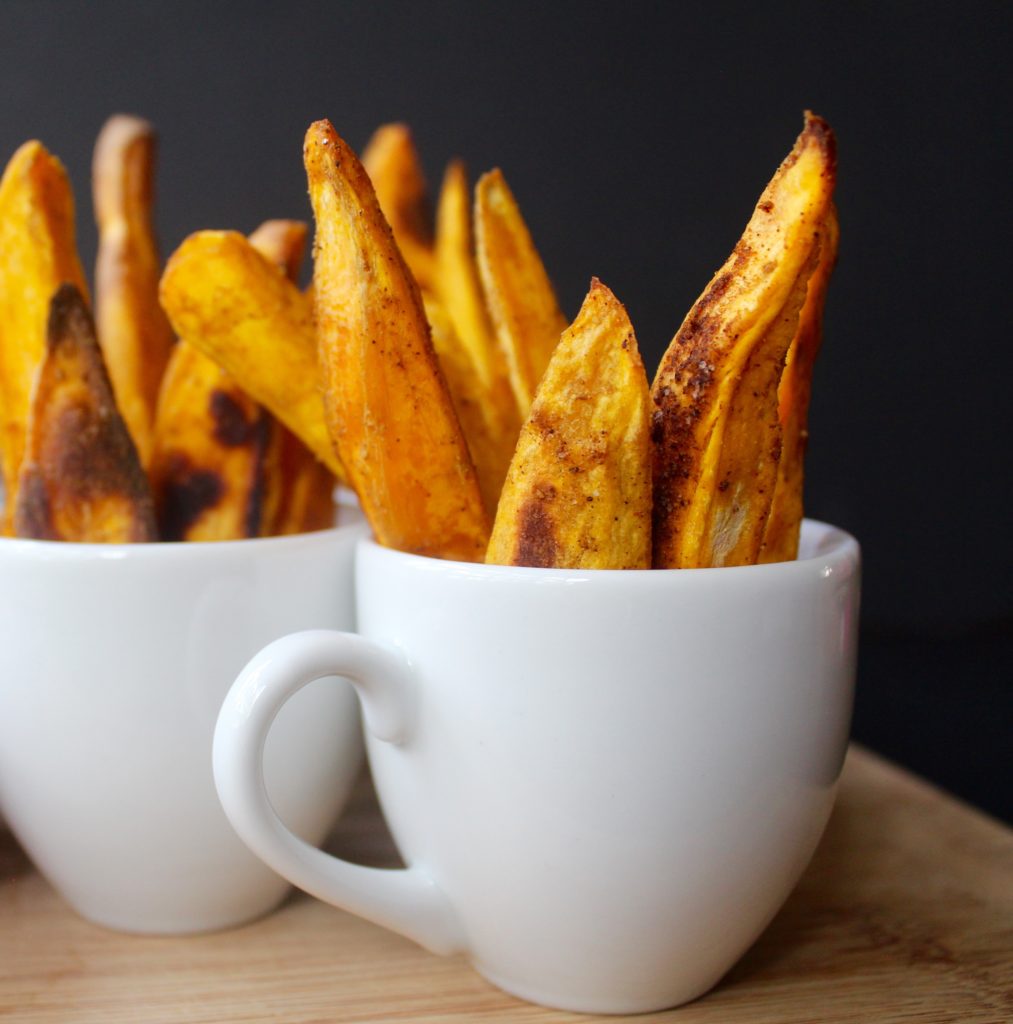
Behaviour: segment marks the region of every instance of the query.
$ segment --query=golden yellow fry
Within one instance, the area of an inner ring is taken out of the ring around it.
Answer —
[[[307,297],[239,233],[202,230],[188,237],[168,261],[160,286],[160,299],[176,331],[227,371],[240,387],[295,433],[337,476],[342,474],[341,465],[331,441],[324,418],[312,307]]]
[[[158,282],[161,269],[153,222],[156,137],[151,123],[133,116],[115,115],[106,122],[98,137],[93,155],[92,194],[98,233],[95,308],[100,343],[119,407],[144,465],[150,460],[155,412],[161,382],[175,339],[168,321],[158,302]]]
[[[778,390],[779,418],[782,429],[782,446],[770,512],[765,525],[759,562],[791,561],[797,556],[803,509],[804,460],[808,437],[807,424],[814,363],[821,343],[823,310],[829,281],[836,262],[839,238],[839,227],[835,209],[832,208],[820,232],[819,262],[809,282],[795,337],[790,346]]]
[[[272,460],[272,469],[265,487],[265,516],[261,532],[266,535],[285,535],[324,529],[334,525],[335,513],[333,497],[336,484],[334,475],[291,431],[275,420],[277,457]],[[296,283],[301,268],[308,231],[306,223],[289,220],[270,220],[258,227],[250,236],[250,242],[263,256],[283,269],[290,280]]]
[[[567,326],[546,271],[513,195],[500,171],[496,169],[482,176],[477,183],[475,199],[475,233],[477,261],[486,301],[500,347],[505,356],[514,393],[522,416],[527,416],[533,396],[562,332]]]
[[[835,175],[835,144],[828,124],[808,112],[803,132],[762,195],[742,238],[686,317],[664,357],[655,380],[654,564],[658,569],[749,564],[756,562],[772,498],[781,444],[777,391],[787,349],[794,335],[818,251],[819,229],[830,207]]]
[[[314,282],[315,307],[328,423],[350,479],[380,544],[431,556],[476,561],[483,557],[488,536],[488,524],[474,468],[432,343],[418,288],[394,242],[364,169],[328,121],[317,121],[307,130],[304,157],[316,223]]]
[[[650,434],[652,406],[645,372],[627,313],[608,288],[595,279],[577,318],[562,336],[535,397],[501,496],[486,559],[488,563],[569,568],[618,569],[650,569],[652,500]]]
[[[0,182],[0,463],[6,495],[0,533],[9,533],[16,496],[18,471],[23,457],[33,382],[46,347],[46,331],[51,297],[63,281],[73,283],[86,295],[86,287],[75,244],[73,195],[63,165],[36,140],[23,144],[9,161]]]
[[[213,541],[259,536],[263,531],[269,462],[275,425],[269,414],[246,394],[217,364],[183,339],[175,350],[164,379],[155,425],[155,443],[149,469],[163,541]]]
[[[497,344],[494,330],[486,308],[473,249],[470,193],[465,169],[461,161],[453,161],[447,168],[438,204],[436,241],[437,293],[459,340],[474,367],[474,389],[469,399],[481,406],[485,426],[481,455],[471,446],[487,506],[493,511],[516,445],[521,423],[520,411],[511,385],[504,354]],[[473,431],[463,422],[466,434],[472,444]]]
[[[427,187],[418,154],[409,128],[406,124],[392,123],[378,127],[363,152],[362,164],[372,183],[380,208],[392,231],[396,242],[406,263],[421,288],[432,289],[435,275],[431,213]]]
[[[129,433],[117,409],[85,300],[74,285],[61,286],[53,297],[48,321],[46,349],[33,389],[25,455],[21,468],[14,510],[15,535],[22,537],[79,542],[120,543],[158,540],[150,488]]]
[[[505,451],[505,436],[496,420],[494,407],[484,400],[484,391],[470,353],[465,347],[443,307],[431,295],[424,295],[424,305],[434,347],[475,467],[484,505],[490,516],[494,514],[516,440],[515,436],[509,452]]]

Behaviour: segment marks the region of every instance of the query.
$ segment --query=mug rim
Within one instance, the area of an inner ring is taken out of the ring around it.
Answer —
[[[389,563],[401,562],[418,570],[491,578],[529,578],[566,580],[600,578],[647,578],[658,580],[672,577],[731,580],[733,575],[749,574],[754,581],[763,574],[769,577],[809,572],[813,567],[828,568],[847,562],[860,563],[860,545],[855,537],[842,528],[820,520],[805,518],[802,525],[803,533],[816,534],[814,550],[805,557],[786,561],[745,565],[698,568],[646,569],[609,569],[515,566],[450,560],[403,551],[383,546],[369,533],[357,541],[358,554]]]
[[[355,533],[365,534],[368,525],[360,508],[354,503],[342,501],[335,504],[340,521],[338,525],[319,530],[290,534],[208,541],[158,541],[123,543],[80,542],[0,536],[0,559],[7,557],[37,558],[46,561],[136,561],[142,559],[205,560],[217,555],[252,556],[253,550],[259,551],[322,545]]]

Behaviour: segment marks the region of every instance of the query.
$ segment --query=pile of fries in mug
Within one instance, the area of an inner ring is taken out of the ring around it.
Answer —
[[[317,530],[333,522],[336,481],[353,488],[379,543],[443,559],[568,568],[668,568],[737,565],[795,558],[802,515],[802,472],[810,389],[826,290],[837,252],[834,140],[825,121],[807,112],[803,132],[763,193],[739,243],[682,322],[650,388],[627,312],[606,285],[594,278],[577,318],[568,324],[514,197],[498,169],[481,176],[472,196],[464,167],[455,161],[446,170],[433,226],[418,156],[404,125],[383,126],[359,159],[326,119],[309,126],[303,155],[316,227],[312,284],[303,291],[297,283],[308,227],[296,221],[268,221],[248,237],[228,231],[199,231],[185,240],[162,270],[153,231],[154,134],[149,123],[117,115],[102,130],[95,149],[93,191],[99,238],[93,313],[75,245],[73,196],[65,171],[38,141],[26,142],[11,159],[0,183],[0,451],[6,499],[1,527],[6,535],[83,542],[232,539]]]

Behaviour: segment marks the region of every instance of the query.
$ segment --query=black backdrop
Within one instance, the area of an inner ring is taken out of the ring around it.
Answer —
[[[829,299],[825,345],[815,382],[807,488],[807,512],[849,528],[862,541],[866,567],[856,735],[997,813],[1012,817],[1010,688],[1013,677],[1013,554],[1009,311],[1009,96],[1004,64],[1012,42],[1008,4],[935,5],[886,3],[672,4],[652,3],[145,3],[0,0],[0,159],[28,137],[39,137],[65,161],[77,186],[82,253],[89,262],[95,250],[88,189],[91,144],[106,114],[124,110],[154,119],[162,137],[159,224],[167,253],[190,231],[208,226],[249,230],[264,217],[309,215],[300,155],[302,135],[310,120],[326,115],[353,145],[362,146],[377,123],[397,119],[411,123],[434,185],[447,158],[461,154],[476,173],[498,163],[517,194],[567,311],[574,314],[592,273],[610,285],[630,311],[650,373],[690,303],[735,242],[763,185],[793,141],[806,106],[829,118],[839,138],[842,254]]]

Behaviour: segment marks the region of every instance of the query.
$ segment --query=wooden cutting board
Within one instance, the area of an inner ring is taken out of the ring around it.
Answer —
[[[710,995],[676,1011],[613,1020],[794,1024],[889,1024],[893,1022],[1000,1022],[1013,1020],[1013,832],[864,750],[852,749],[847,762],[837,806],[815,859],[785,908],[748,954]],[[459,958],[441,959],[390,933],[298,894],[268,918],[232,931],[186,938],[140,938],[109,932],[79,919],[34,871],[11,836],[0,825],[0,1020],[119,1024],[252,1022],[454,1021],[569,1022],[592,1019],[524,1004],[488,985]],[[377,865],[397,863],[366,778],[328,847],[344,856]]]

